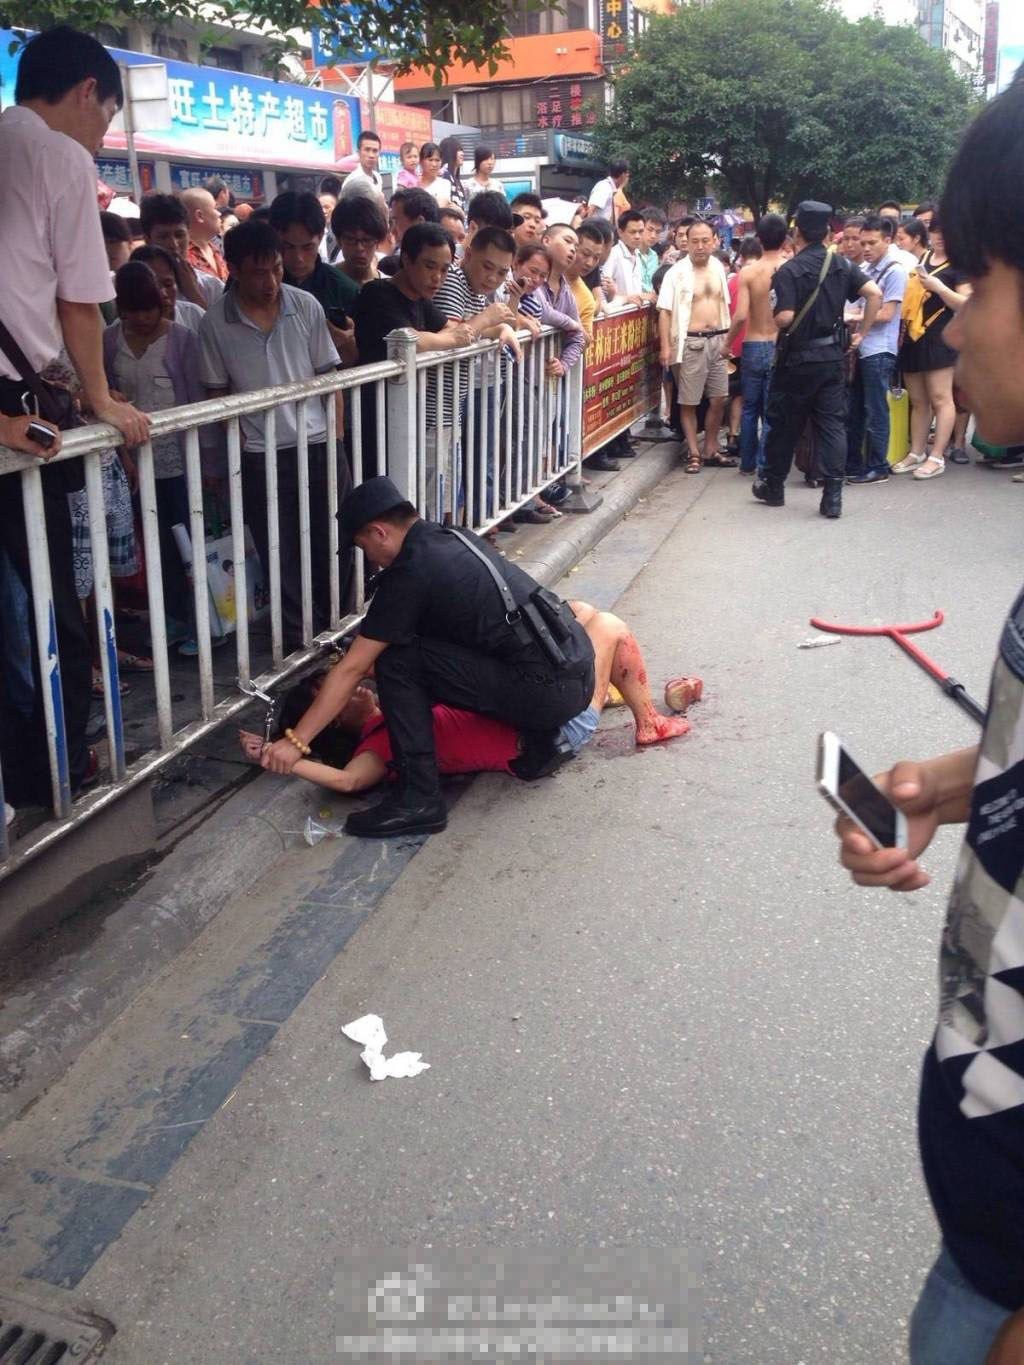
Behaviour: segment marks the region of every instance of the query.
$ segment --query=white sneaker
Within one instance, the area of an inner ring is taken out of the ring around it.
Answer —
[[[945,458],[931,455],[920,469],[915,470],[912,477],[916,480],[928,480],[943,474],[945,469]]]
[[[904,459],[892,466],[891,472],[894,474],[901,474],[911,472],[921,465],[928,457],[924,454],[917,454],[911,451]]]

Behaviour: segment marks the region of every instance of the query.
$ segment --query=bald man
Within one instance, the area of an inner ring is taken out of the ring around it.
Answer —
[[[188,259],[195,269],[214,276],[223,282],[227,280],[228,272],[224,257],[213,240],[220,236],[221,222],[214,198],[209,191],[201,188],[192,188],[182,191],[180,198],[188,213],[189,248]]]

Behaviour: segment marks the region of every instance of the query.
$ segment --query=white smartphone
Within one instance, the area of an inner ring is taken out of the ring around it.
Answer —
[[[817,781],[822,795],[836,811],[849,817],[879,848],[906,847],[906,820],[904,814],[896,808],[853,759],[844,743],[833,732],[823,732],[819,738]]]

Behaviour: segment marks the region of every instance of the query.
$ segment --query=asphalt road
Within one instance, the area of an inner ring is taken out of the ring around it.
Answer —
[[[566,594],[616,602],[644,646],[652,680],[695,671],[707,684],[689,736],[652,751],[633,750],[624,712],[607,712],[594,745],[554,780],[528,787],[491,774],[463,789],[447,832],[416,849],[361,850],[358,878],[345,843],[292,844],[258,894],[227,909],[14,1129],[6,1152],[13,1164],[83,1169],[139,1206],[120,1235],[95,1251],[73,1295],[118,1324],[110,1362],[325,1362],[338,1359],[343,1267],[369,1265],[367,1248],[415,1248],[434,1265],[458,1248],[481,1268],[490,1253],[625,1250],[643,1291],[653,1267],[674,1286],[675,1322],[690,1326],[690,1350],[652,1358],[734,1365],[886,1365],[903,1360],[906,1321],[937,1241],[915,1158],[916,1077],[935,1011],[937,946],[957,837],[945,830],[928,858],[935,886],[905,898],[853,889],[837,866],[829,813],[813,788],[815,735],[835,728],[869,769],[971,743],[976,729],[891,643],[872,639],[801,651],[811,614],[864,623],[948,616],[923,645],[983,699],[1001,620],[1020,584],[1022,488],[981,470],[952,468],[942,480],[847,490],[847,515],[837,524],[816,516],[817,496],[796,484],[783,511],[761,508],[736,473],[675,474],[566,581]],[[206,1076],[208,1112],[169,1124],[158,1106],[194,1026],[255,1057],[226,1096]],[[254,944],[283,943],[282,924],[303,926],[304,943],[335,934],[329,951],[300,957],[313,987],[237,1004]],[[413,1079],[371,1083],[342,1025],[369,1011],[382,1015],[394,1050],[420,1050],[431,1069]],[[148,1123],[146,1155],[111,1160],[126,1113]],[[155,1133],[191,1125],[195,1139],[153,1159]],[[132,1099],[118,1111],[101,1097],[115,1083]],[[337,928],[351,904],[363,907],[346,931]]]

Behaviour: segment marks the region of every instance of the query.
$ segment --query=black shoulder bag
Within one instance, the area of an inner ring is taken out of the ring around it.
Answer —
[[[592,659],[580,659],[573,648],[575,617],[566,603],[543,587],[537,587],[525,604],[518,606],[507,582],[489,557],[467,536],[457,529],[448,527],[447,532],[455,537],[483,563],[499,591],[505,610],[506,621],[522,646],[538,645],[554,669],[563,673],[574,674],[591,663]]]
[[[0,320],[0,347],[19,374],[34,402],[35,414],[64,431],[84,424],[78,412],[73,395],[66,389],[42,379],[32,367],[21,348],[4,324]],[[85,484],[83,459],[79,458],[63,460],[46,468],[47,480],[51,491],[68,493],[81,491]]]

